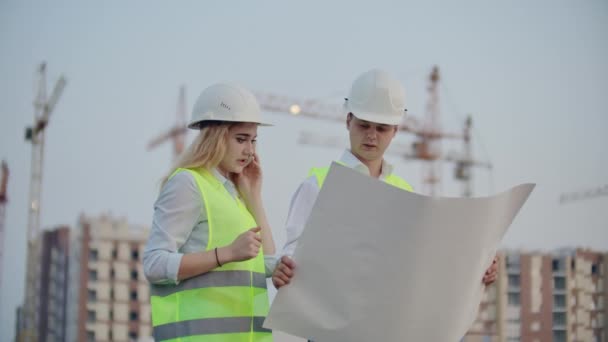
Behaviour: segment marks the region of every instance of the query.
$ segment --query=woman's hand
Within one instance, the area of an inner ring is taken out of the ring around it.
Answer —
[[[246,166],[240,174],[233,174],[233,180],[248,207],[252,204],[252,202],[261,198],[262,178],[262,172],[259,157],[255,152],[252,157],[252,161]]]
[[[255,227],[243,233],[236,238],[228,247],[230,254],[229,261],[243,261],[248,260],[254,258],[258,255],[261,245],[262,239],[259,233],[262,229],[259,227]]]

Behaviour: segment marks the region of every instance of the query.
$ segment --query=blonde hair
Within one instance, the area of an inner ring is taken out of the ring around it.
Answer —
[[[161,181],[161,189],[177,168],[201,169],[200,168],[212,169],[218,166],[226,153],[226,144],[228,137],[228,133],[230,129],[235,123],[219,121],[211,121],[204,123],[200,129],[200,132],[184,152],[180,155],[168,174]]]

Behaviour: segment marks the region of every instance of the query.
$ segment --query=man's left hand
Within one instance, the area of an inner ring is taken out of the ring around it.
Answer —
[[[495,257],[490,267],[485,271],[482,281],[486,287],[496,281],[498,272],[498,256],[495,256]]]

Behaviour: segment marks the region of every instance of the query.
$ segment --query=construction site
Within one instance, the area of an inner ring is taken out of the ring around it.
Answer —
[[[286,240],[285,223],[290,198],[309,168],[327,165],[349,147],[345,127],[345,87],[367,58],[332,73],[326,64],[326,77],[301,75],[302,83],[284,74],[299,68],[268,59],[266,67],[276,66],[278,71],[257,76],[251,64],[199,68],[195,58],[164,73],[159,70],[164,63],[154,59],[155,50],[124,56],[116,49],[112,67],[100,68],[91,76],[70,67],[70,59],[32,57],[19,71],[18,91],[5,92],[6,99],[20,104],[2,109],[0,189],[0,341],[153,341],[151,289],[144,273],[143,256],[151,228],[153,207],[162,179],[195,137],[187,125],[196,96],[222,74],[234,78],[241,73],[273,127],[260,127],[258,141],[264,173],[264,195],[278,256]],[[555,121],[564,122],[564,128],[543,115],[536,118],[531,114],[542,111],[553,112],[561,104],[565,113],[573,110],[565,93],[525,97],[542,86],[530,73],[517,81],[522,93],[510,86],[493,91],[500,77],[517,77],[519,70],[499,76],[475,68],[463,62],[457,65],[447,58],[425,58],[412,68],[382,57],[405,87],[407,111],[385,156],[414,188],[415,193],[437,198],[451,197],[472,199],[493,195],[532,178],[540,188],[503,240],[498,253],[497,280],[485,288],[476,319],[461,342],[585,342],[608,341],[608,244],[606,206],[608,198],[607,159],[601,152],[606,145],[604,112],[600,113],[599,97],[586,92],[588,119],[556,116]],[[307,341],[275,330],[275,342]],[[308,50],[305,56],[294,56],[297,64],[316,57]],[[512,94],[518,94],[527,107],[512,105]],[[604,67],[591,79],[597,84],[608,72]],[[561,140],[572,133],[575,147]],[[271,303],[277,291],[268,280]],[[323,17],[322,22],[332,28],[334,19]],[[536,107],[550,98],[558,104]],[[128,47],[130,40],[119,40],[118,46]],[[33,91],[25,87],[33,75]],[[541,61],[534,66],[545,73]],[[161,36],[162,42],[176,41]]]
[[[62,75],[47,96],[46,64],[42,62],[37,69],[38,85],[34,101],[34,122],[25,129],[25,138],[32,148],[28,221],[25,300],[17,312],[16,341],[76,341],[149,340],[151,335],[149,293],[141,263],[141,257],[148,230],[147,226],[135,227],[124,219],[103,215],[96,217],[80,216],[75,227],[52,227],[42,230],[41,217],[45,135],[55,109],[68,82]],[[579,336],[581,341],[590,341],[599,336],[605,336],[607,326],[602,323],[608,309],[608,294],[603,284],[608,283],[608,253],[573,248],[546,252],[504,250],[500,253],[499,280],[487,289],[476,321],[463,341],[486,341],[539,340],[570,341],[569,336]],[[419,117],[409,115],[398,131],[413,138],[410,146],[397,146],[391,151],[395,156],[416,162],[421,166],[420,192],[429,196],[441,196],[441,182],[459,182],[461,190],[457,197],[473,197],[473,172],[492,172],[492,164],[489,158],[480,160],[474,157],[472,135],[473,116],[467,115],[459,129],[450,131],[441,124],[440,97],[440,68],[434,65],[427,78],[427,101],[424,114]],[[264,112],[338,123],[345,121],[342,107],[315,100],[258,91],[256,95]],[[173,161],[182,153],[186,144],[187,89],[183,84],[179,88],[173,126],[148,142],[146,150],[151,151],[164,144],[170,144]],[[344,142],[337,138],[321,136],[309,131],[302,131],[297,139],[299,144],[334,149],[344,148]],[[0,188],[0,243],[3,238],[9,178],[9,165],[3,161]],[[558,198],[561,204],[594,199],[608,194],[605,186],[595,189],[564,193]],[[444,166],[451,167],[451,178],[442,179]],[[543,286],[543,282],[551,283],[551,287]]]

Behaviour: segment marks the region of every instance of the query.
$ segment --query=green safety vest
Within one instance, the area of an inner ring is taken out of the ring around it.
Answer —
[[[414,190],[411,185],[401,178],[391,173],[386,178],[385,176],[384,182],[388,184],[392,185],[398,188],[411,192]],[[319,188],[321,188],[324,182],[330,167],[324,167],[322,168],[312,168],[309,173],[309,177],[313,175],[316,177]]]
[[[263,253],[261,250],[257,257],[246,261],[229,263],[198,276],[183,281],[176,285],[151,285],[151,302],[153,333],[156,341],[189,342],[272,342],[272,332],[261,326],[269,310]],[[239,199],[235,199],[215,177],[208,170],[177,169],[172,176],[179,172],[190,172],[194,177],[203,198],[209,225],[209,240],[205,251],[231,244],[237,236],[258,225],[245,206]]]

